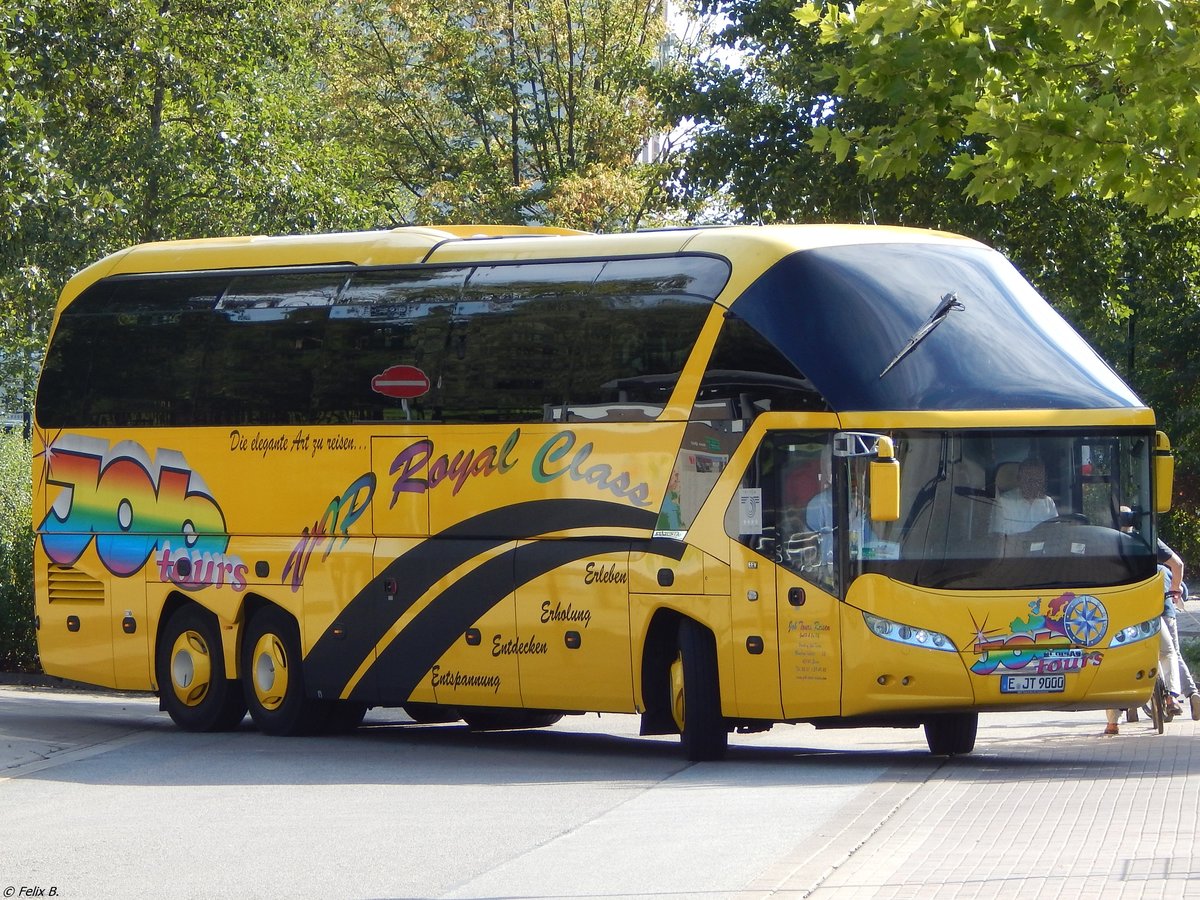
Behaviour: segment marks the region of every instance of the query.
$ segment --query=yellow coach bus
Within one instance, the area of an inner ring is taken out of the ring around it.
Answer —
[[[95,263],[64,288],[35,401],[36,631],[45,672],[96,685],[158,692],[162,707],[186,730],[232,729],[248,711],[261,731],[280,735],[353,729],[370,706],[402,706],[417,722],[464,721],[474,728],[538,727],[584,711],[640,713],[642,734],[679,734],[689,759],[722,757],[730,734],[803,721],[820,727],[923,726],[933,754],[970,752],[980,710],[1131,707],[1151,692],[1163,594],[1155,557],[1155,515],[1170,503],[1171,452],[1149,409],[998,253],[963,237],[926,231],[852,226],[729,227],[599,235],[530,228],[456,226],[317,236],[202,240],[138,245]]]

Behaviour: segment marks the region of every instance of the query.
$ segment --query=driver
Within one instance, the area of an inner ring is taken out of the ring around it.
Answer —
[[[1017,475],[1017,487],[999,494],[994,512],[991,530],[998,533],[1009,534],[1027,531],[1042,522],[1054,518],[1058,515],[1055,503],[1046,493],[1046,479],[1045,466],[1040,460],[1031,457],[1024,460],[1019,465]]]

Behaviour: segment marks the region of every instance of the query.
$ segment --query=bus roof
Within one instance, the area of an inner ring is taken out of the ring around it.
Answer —
[[[610,234],[601,234],[537,226],[455,225],[451,226],[407,226],[387,230],[288,236],[248,236],[169,241],[137,245],[122,253],[116,272],[170,271],[233,267],[347,262],[362,265],[380,265],[431,262],[603,255],[642,255],[683,251],[719,252],[733,244],[774,244],[785,252],[829,246],[883,242],[969,241],[963,237],[944,232],[902,227],[862,225],[744,225],[668,228]]]
[[[928,230],[882,226],[850,225],[752,225],[673,228],[614,234],[598,234],[539,226],[457,225],[449,226],[408,226],[388,230],[288,236],[247,236],[168,241],[137,245],[115,253],[78,273],[63,298],[71,298],[89,284],[109,275],[308,265],[408,265],[675,254],[686,251],[749,259],[757,272],[797,250],[856,244],[912,242],[972,242],[965,237]]]

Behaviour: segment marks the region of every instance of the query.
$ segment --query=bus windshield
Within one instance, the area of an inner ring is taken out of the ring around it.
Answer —
[[[893,523],[870,522],[857,510],[869,510],[867,458],[848,458],[841,513],[849,529],[844,551],[850,577],[872,571],[917,586],[947,589],[990,589],[1091,588],[1135,583],[1150,577],[1156,569],[1150,477],[1153,436],[1147,433],[1086,430],[1074,432],[948,431],[899,431],[893,435],[902,468],[901,518]]]

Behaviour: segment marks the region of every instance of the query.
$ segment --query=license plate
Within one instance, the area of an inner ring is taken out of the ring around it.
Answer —
[[[1001,679],[1001,693],[1040,693],[1063,692],[1065,688],[1065,675],[1003,675]]]

